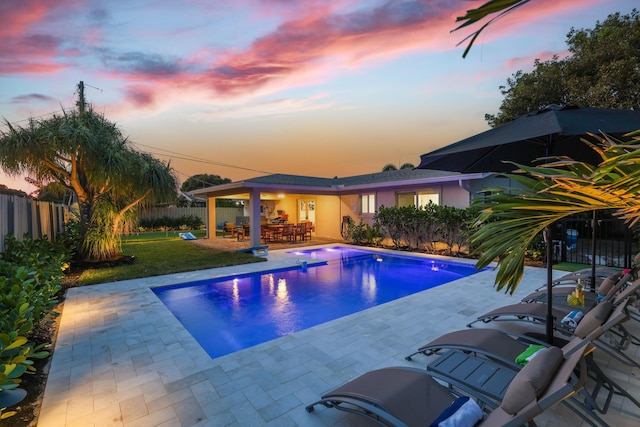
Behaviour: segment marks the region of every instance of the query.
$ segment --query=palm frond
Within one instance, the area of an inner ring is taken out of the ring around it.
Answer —
[[[529,2],[529,0],[491,0],[475,9],[467,10],[465,15],[456,18],[456,22],[465,21],[452,31],[453,32],[474,24],[484,19],[490,15],[497,13],[498,15],[492,18],[478,29],[462,40],[458,45],[470,40],[463,54],[463,58],[465,58],[480,33],[496,20],[519,7]]]

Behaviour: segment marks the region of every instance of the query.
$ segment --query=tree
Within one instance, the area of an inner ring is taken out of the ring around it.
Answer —
[[[71,191],[60,182],[51,182],[46,184],[39,187],[37,191],[37,199],[41,201],[58,203],[61,204],[65,204],[69,203],[70,199]]]
[[[504,98],[497,115],[486,114],[485,118],[492,127],[509,122],[522,115],[539,109],[550,104],[598,107],[603,108],[640,109],[640,17],[638,11],[634,9],[630,15],[611,14],[603,23],[597,22],[594,29],[571,29],[567,36],[567,45],[571,55],[562,59],[556,56],[546,62],[535,60],[533,72],[525,73],[520,70],[507,79],[507,85],[499,87]]]
[[[37,182],[58,182],[75,193],[79,206],[80,228],[80,243],[76,256],[84,260],[96,261],[116,258],[119,254],[117,228],[127,213],[144,200],[174,199],[177,186],[175,178],[169,165],[133,149],[118,127],[90,108],[86,109],[81,83],[77,111],[67,112],[44,119],[30,119],[26,127],[17,127],[5,120],[8,131],[0,132],[0,164],[6,173],[16,175],[26,172]]]
[[[232,182],[232,180],[228,178],[222,178],[218,175],[208,174],[197,174],[190,177],[183,183],[181,187],[181,191],[186,192],[208,187]]]
[[[390,164],[386,164],[382,169],[382,172],[395,171],[399,169],[392,163],[388,163]]]
[[[414,169],[415,167],[412,163],[408,162],[406,163],[405,163],[400,166],[400,170],[407,169]]]
[[[506,176],[522,186],[518,188],[486,188],[491,194],[475,201],[473,205],[483,211],[477,221],[483,225],[472,235],[471,242],[481,256],[475,266],[482,269],[498,258],[498,271],[496,282],[498,290],[504,288],[513,294],[522,276],[524,269],[524,257],[528,246],[540,232],[558,220],[572,215],[600,210],[613,210],[614,215],[626,221],[630,227],[640,222],[640,152],[636,145],[620,143],[605,135],[598,138],[598,143],[608,148],[599,151],[603,161],[597,166],[564,158],[536,167],[513,164],[522,170],[523,174],[506,174]]]

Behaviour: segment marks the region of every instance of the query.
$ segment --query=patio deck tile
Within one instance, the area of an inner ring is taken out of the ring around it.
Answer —
[[[149,288],[228,275],[238,271],[250,272],[296,265],[298,257],[270,248],[267,262],[97,285],[69,290],[60,322],[60,328],[38,424],[42,427],[77,426],[169,427],[178,426],[283,426],[336,427],[357,425],[357,417],[321,407],[309,415],[303,408],[317,399],[322,393],[366,371],[392,365],[423,367],[429,360],[420,355],[408,363],[404,357],[429,340],[449,331],[462,328],[478,315],[498,306],[519,301],[520,297],[545,282],[546,270],[525,267],[525,276],[514,296],[493,290],[494,271],[487,271],[228,355],[211,359]],[[633,370],[597,351],[596,355],[611,376],[635,396],[640,398],[640,381]],[[614,427],[640,423],[640,410],[627,399],[615,396],[610,411],[603,418]],[[564,407],[559,405],[536,419],[539,426],[582,426]],[[632,322],[633,331],[640,333],[640,322]],[[640,357],[640,350],[636,347],[634,357]]]

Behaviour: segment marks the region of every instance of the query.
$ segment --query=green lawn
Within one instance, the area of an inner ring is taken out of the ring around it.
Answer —
[[[265,258],[258,258],[246,253],[229,252],[197,246],[190,242],[181,240],[177,233],[171,232],[141,233],[139,235],[123,236],[122,254],[126,256],[135,256],[135,262],[131,264],[104,268],[90,268],[83,271],[77,279],[80,286],[145,277],[188,271],[265,261]],[[197,231],[193,233],[200,238],[204,236],[204,231]]]

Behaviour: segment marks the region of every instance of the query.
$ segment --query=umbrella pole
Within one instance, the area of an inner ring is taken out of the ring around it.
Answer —
[[[548,225],[543,231],[544,239],[546,243],[547,269],[547,303],[546,326],[546,341],[551,345],[553,345],[553,332],[554,326],[553,322],[552,299],[553,288],[552,279],[552,245],[551,230]]]
[[[593,212],[591,224],[592,232],[591,250],[592,256],[591,274],[590,289],[594,291],[596,287],[595,283],[596,277],[596,209]]]

